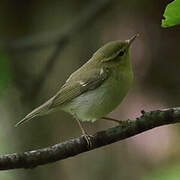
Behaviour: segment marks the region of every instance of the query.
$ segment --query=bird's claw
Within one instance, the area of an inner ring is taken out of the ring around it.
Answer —
[[[89,149],[93,148],[92,147],[92,143],[91,138],[92,140],[93,136],[86,133],[83,133],[82,137],[86,140],[88,148]]]

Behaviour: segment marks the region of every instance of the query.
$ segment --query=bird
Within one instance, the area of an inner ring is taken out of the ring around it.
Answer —
[[[140,34],[136,34],[129,39],[124,41],[120,40],[117,40],[109,42],[97,50],[88,61],[77,70],[69,76],[67,80],[57,93],[46,102],[32,111],[28,114],[20,121],[15,125],[16,127],[36,117],[46,115],[56,111],[62,110],[70,114],[74,117],[78,124],[82,132],[83,138],[84,136],[89,146],[91,144],[90,139],[91,136],[86,132],[81,123],[87,121],[93,122],[100,119],[112,120],[113,121],[120,122],[119,120],[113,119],[106,116],[118,106],[122,101],[126,95],[132,84],[133,80],[133,75],[132,64],[130,58],[130,47],[132,43],[136,38]]]

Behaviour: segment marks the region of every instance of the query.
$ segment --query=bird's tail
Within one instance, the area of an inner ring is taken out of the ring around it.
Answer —
[[[45,103],[39,107],[35,109],[30,113],[27,115],[20,121],[14,126],[17,127],[22,124],[34,118],[35,117],[41,116],[47,114],[48,114],[48,108],[49,110],[48,106],[50,101],[49,101]]]
[[[39,115],[34,114],[30,115],[32,114],[29,114],[26,116],[15,125],[15,127],[17,127],[22,124],[32,119],[37,116]]]

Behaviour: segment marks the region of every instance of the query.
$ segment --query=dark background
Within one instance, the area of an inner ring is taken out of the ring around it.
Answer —
[[[140,115],[141,110],[149,111],[162,108],[179,106],[180,97],[180,79],[179,75],[180,59],[179,49],[180,45],[179,26],[165,29],[161,28],[161,21],[165,7],[169,1],[157,0],[146,1],[142,0],[121,1],[115,0],[107,1],[100,13],[96,14],[91,21],[87,21],[86,25],[74,32],[69,32],[68,29],[76,24],[78,19],[83,17],[82,12],[87,14],[89,7],[95,10],[99,1],[75,0],[60,0],[38,0],[34,1],[12,0],[0,0],[0,72],[2,85],[6,87],[0,89],[0,113],[1,117],[0,134],[0,154],[27,151],[52,145],[57,143],[80,135],[80,131],[76,122],[69,114],[62,112],[55,113],[45,117],[37,118],[21,127],[14,129],[14,125],[30,111],[50,98],[61,86],[69,75],[88,60],[96,50],[108,41],[120,39],[124,40],[129,38],[136,33],[140,33],[140,37],[133,44],[131,50],[131,56],[135,77],[135,81],[128,95],[120,106],[108,116],[119,119],[132,119]],[[151,130],[136,136],[114,144],[58,162],[29,170],[16,170],[0,172],[0,179],[9,180],[42,180],[54,180],[59,179],[72,180],[101,180],[105,179],[112,180],[126,179],[130,180],[171,179],[180,177],[180,146],[179,142],[180,134],[180,129],[178,125],[170,125]],[[100,120],[94,123],[83,123],[90,134],[99,130],[114,126],[114,123]],[[65,32],[70,34],[69,38],[64,40],[63,47],[59,47],[57,59],[52,57],[58,46],[57,41]]]

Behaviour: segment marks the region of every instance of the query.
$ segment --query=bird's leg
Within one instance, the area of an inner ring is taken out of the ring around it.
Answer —
[[[111,118],[107,117],[102,117],[102,119],[110,121],[113,121],[118,123],[121,124],[123,123],[123,121]]]
[[[82,135],[85,139],[88,145],[88,148],[91,148],[92,146],[91,138],[92,136],[87,133],[84,129],[80,121],[76,118],[76,122],[77,121],[80,128],[82,132]]]

